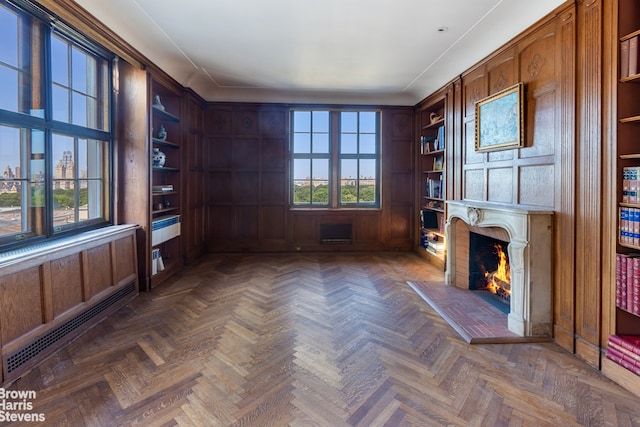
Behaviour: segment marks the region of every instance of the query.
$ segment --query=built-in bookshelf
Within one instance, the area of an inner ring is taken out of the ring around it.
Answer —
[[[445,181],[446,165],[445,110],[446,98],[442,97],[420,108],[417,117],[419,129],[418,135],[419,157],[419,198],[420,202],[419,211],[420,237],[419,252],[426,255],[432,262],[444,268],[445,258],[445,237],[444,226],[446,218],[445,211],[446,207],[445,203],[446,197]]]
[[[619,0],[618,5],[618,52],[617,115],[617,195],[618,229],[616,247],[616,273],[612,293],[615,297],[614,313],[612,317],[613,323],[602,365],[604,373],[619,383],[640,395],[640,200],[638,196],[640,189],[640,146],[637,142],[637,135],[640,130],[640,72],[639,64],[640,6],[636,0]]]
[[[152,78],[150,100],[151,134],[150,172],[151,176],[150,203],[150,239],[147,247],[149,264],[145,268],[150,279],[150,287],[154,287],[180,269],[183,264],[181,236],[181,140],[182,134],[180,122],[181,93],[166,85]]]

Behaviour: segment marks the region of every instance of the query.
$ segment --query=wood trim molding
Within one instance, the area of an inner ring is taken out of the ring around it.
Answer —
[[[133,65],[139,68],[144,68],[150,61],[123,39],[108,28],[85,9],[72,0],[38,0],[39,4],[82,33],[111,51]]]

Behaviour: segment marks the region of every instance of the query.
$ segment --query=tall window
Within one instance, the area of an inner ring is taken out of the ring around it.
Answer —
[[[0,0],[0,118],[0,252],[22,244],[103,226],[111,222],[111,155],[112,151],[110,85],[111,66],[108,54],[59,22],[53,24],[54,18],[18,0],[10,3]]]
[[[379,113],[375,111],[303,110],[294,110],[291,116],[292,130],[291,145],[292,161],[292,203],[294,207],[356,208],[380,207],[379,165]]]

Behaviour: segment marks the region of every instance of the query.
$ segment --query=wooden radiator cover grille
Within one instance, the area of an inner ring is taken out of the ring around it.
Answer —
[[[5,368],[5,379],[10,378],[10,374],[19,369],[26,364],[30,362],[36,361],[54,352],[57,348],[56,343],[73,331],[86,324],[94,318],[109,308],[131,295],[136,293],[136,284],[133,282],[119,290],[110,296],[69,320],[58,326],[28,345],[10,355],[5,356],[4,364]]]

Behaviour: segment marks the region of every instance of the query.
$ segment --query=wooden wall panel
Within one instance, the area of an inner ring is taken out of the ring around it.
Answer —
[[[29,331],[41,325],[44,321],[41,287],[41,266],[36,266],[19,272],[0,277],[0,321],[3,346],[20,337]]]
[[[225,204],[231,203],[233,199],[232,190],[233,192],[232,179],[232,173],[228,171],[224,171],[218,172],[212,171],[208,173],[208,181],[206,184],[208,195],[208,203]]]
[[[391,240],[405,240],[410,238],[413,236],[412,223],[410,219],[413,215],[413,208],[410,206],[406,207],[402,206],[395,206],[391,208]]]
[[[181,147],[184,151],[182,168],[188,172],[182,174],[182,239],[184,259],[186,263],[192,263],[206,252],[205,214],[206,206],[205,182],[208,176],[206,169],[206,155],[204,137],[204,100],[188,89],[183,99],[183,109],[186,113],[183,140],[187,142]]]
[[[260,241],[269,240],[275,240],[279,242],[279,244],[284,244],[286,237],[286,231],[285,227],[287,210],[284,206],[265,206],[260,209],[260,231],[261,233],[259,237]]]
[[[254,247],[259,243],[258,226],[259,215],[257,206],[236,206],[234,209],[233,216],[234,220],[233,235],[243,244],[242,249],[247,248]]]
[[[318,244],[318,224],[316,215],[293,214],[291,223],[292,225],[292,241],[298,244]]]
[[[247,205],[257,205],[259,199],[260,179],[263,177],[256,172],[235,172],[231,183],[233,191],[233,202],[238,204]]]
[[[416,176],[412,173],[395,173],[391,176],[393,177],[391,184],[391,194],[390,199],[392,204],[398,204],[413,203],[413,196],[412,192],[413,188],[413,182]]]
[[[524,205],[554,208],[554,192],[549,190],[554,188],[555,178],[555,169],[553,165],[543,165],[522,166],[519,170],[520,174],[520,194],[519,203]]]
[[[601,261],[600,257],[602,226],[601,220],[602,210],[602,190],[600,177],[602,170],[601,107],[602,98],[601,91],[602,8],[600,0],[589,0],[578,5],[578,14],[583,30],[579,32],[578,43],[579,48],[577,74],[579,101],[578,107],[580,128],[578,135],[577,191],[576,247],[581,249],[576,252],[576,353],[592,365],[599,367],[600,359],[601,305]]]
[[[233,110],[232,121],[232,131],[234,136],[258,136],[258,113],[257,109],[253,108],[250,109],[242,106],[241,108]]]
[[[525,126],[525,144],[528,148],[521,152],[521,159],[527,159],[535,157],[551,156],[552,161],[556,151],[557,140],[556,127],[554,121],[556,118],[556,112],[555,108],[557,95],[554,84],[546,85],[536,89],[531,87],[527,88],[530,95],[526,100],[525,117],[525,122],[532,125]]]
[[[463,195],[464,199],[472,200],[485,201],[485,178],[484,180],[485,171],[482,169],[470,169],[465,171],[464,176],[463,174],[465,184],[463,190]]]
[[[279,170],[283,171],[286,169],[288,150],[288,144],[287,140],[283,138],[277,139],[271,139],[269,138],[262,141],[261,150],[261,166],[263,170]]]
[[[84,296],[83,301],[87,301],[97,294],[113,285],[114,281],[112,275],[113,271],[111,253],[111,247],[108,243],[94,248],[89,248],[86,252],[86,256],[82,256],[83,267]],[[130,252],[130,259],[135,259]],[[66,286],[69,286],[70,281],[65,283]]]
[[[51,268],[51,277],[53,292],[53,312],[55,318],[70,308],[71,308],[84,301],[82,283],[83,283],[81,263],[81,258],[80,254],[74,254],[66,257],[53,260],[50,262]]]
[[[121,285],[124,280],[129,278],[136,273],[136,266],[135,262],[136,258],[135,247],[133,244],[134,236],[129,236],[117,240],[113,243],[114,247],[114,250],[112,254],[113,264],[115,268],[114,279],[113,285]]]
[[[283,172],[280,171],[276,172],[263,172],[259,183],[260,193],[260,202],[264,204],[275,204],[284,205],[287,201],[287,194],[286,190],[287,186],[287,174]]]
[[[232,166],[232,152],[229,148],[230,138],[226,137],[209,137],[207,140],[207,150],[208,154],[207,163],[208,170],[229,170]]]
[[[259,139],[251,139],[239,138],[234,140],[232,147],[232,161],[231,166],[233,170],[255,170],[258,168],[259,154]]]
[[[209,206],[206,226],[208,239],[207,240],[209,251],[214,247],[216,243],[222,244],[230,240],[232,236],[232,229],[233,211],[230,206]]]
[[[375,250],[399,248],[411,250],[414,236],[414,166],[415,144],[413,130],[413,108],[394,107],[382,108],[381,179],[382,209],[366,210],[291,210],[289,200],[289,106],[275,104],[209,103],[205,113],[207,126],[205,132],[207,181],[205,185],[207,196],[206,230],[209,251],[232,251],[249,250],[272,251],[317,250]],[[363,225],[353,230],[352,244],[324,245],[320,242],[319,225],[343,220],[351,224],[359,224],[361,215]]]
[[[518,82],[519,76],[517,72],[515,57],[516,56],[515,47],[510,47],[486,63],[489,93],[496,93],[509,87]]]
[[[0,356],[3,373],[1,384],[14,380],[104,318],[130,301],[138,294],[139,284],[136,257],[136,225],[121,225],[96,230],[84,239],[75,236],[61,243],[57,241],[34,248],[27,248],[23,260],[19,263],[1,263],[0,268]],[[112,276],[127,276],[116,286],[112,286]],[[113,273],[116,262],[120,264],[119,269],[122,273]],[[86,316],[87,310],[93,310],[92,315]],[[107,298],[111,300],[106,304],[100,304]],[[73,328],[68,327],[73,318]]]
[[[512,167],[499,167],[497,168],[492,168],[488,169],[487,180],[487,192],[488,190],[487,200],[491,202],[504,203],[511,203],[513,200],[513,194],[514,188],[517,188],[517,181],[514,181],[513,176],[514,172]]]
[[[369,242],[374,243],[380,241],[380,216],[376,214],[359,214],[353,225],[354,229],[353,231],[355,239],[360,242]]]
[[[573,351],[573,334],[575,330],[575,284],[574,269],[576,217],[575,204],[575,161],[580,154],[576,151],[575,86],[581,76],[576,77],[576,7],[568,2],[565,8],[559,10],[462,75],[462,139],[459,144],[462,155],[462,198],[472,200],[500,202],[555,210],[554,259],[558,261],[554,268],[554,333],[559,344]],[[525,148],[480,154],[475,152],[474,102],[520,81],[525,83]],[[583,121],[593,121],[595,128],[588,132],[588,172],[583,176],[599,176],[593,156],[598,156],[598,150],[589,144],[597,144],[599,114],[595,108],[598,100],[588,101],[591,110],[585,110]],[[598,33],[596,22],[583,28],[594,38],[578,49],[599,49]],[[598,87],[599,74],[595,72],[586,80],[582,80],[583,87]],[[594,232],[595,211],[585,216],[585,231]],[[598,195],[590,195],[584,200],[585,206],[599,206]],[[591,56],[591,64],[583,70],[599,67],[599,59]],[[596,258],[588,254],[591,266],[599,264]],[[588,282],[596,281],[600,274],[593,274]],[[590,194],[600,193],[598,189],[590,188]]]

